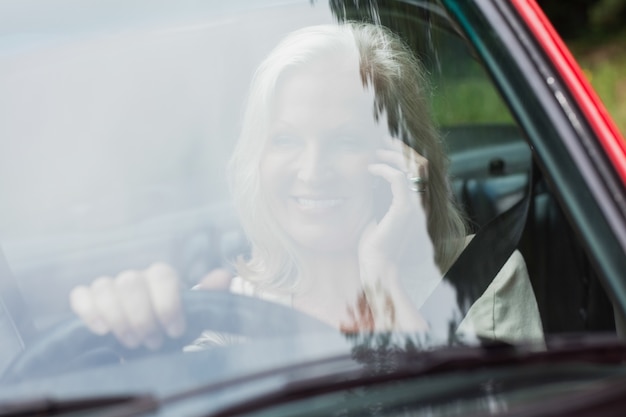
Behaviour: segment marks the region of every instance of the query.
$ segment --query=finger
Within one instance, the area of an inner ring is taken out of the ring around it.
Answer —
[[[368,164],[368,171],[372,174],[381,177],[389,183],[391,187],[392,197],[391,208],[395,208],[398,209],[406,206],[410,203],[409,192],[409,187],[405,173],[387,164],[381,163]]]
[[[233,274],[225,268],[218,268],[211,271],[206,275],[202,279],[193,289],[212,290],[227,289],[230,287],[230,283],[233,277]]]
[[[155,313],[150,298],[150,294],[144,278],[140,272],[131,271],[127,271],[120,274],[114,282],[116,293],[120,295],[119,300],[125,314],[126,319],[140,343],[153,350],[157,349],[161,344],[163,339]]]
[[[390,137],[383,141],[386,149],[392,151],[399,152],[402,154],[411,158],[415,157],[424,158],[420,153],[409,145],[405,143],[401,140],[393,137]]]
[[[70,306],[73,312],[83,321],[90,331],[99,335],[103,335],[109,332],[110,329],[106,323],[101,319],[94,302],[90,289],[85,286],[80,286],[73,289],[70,293]]]
[[[156,317],[170,337],[178,337],[182,335],[185,329],[185,321],[180,298],[179,280],[176,272],[166,264],[160,263],[152,266],[145,273],[146,281]]]
[[[386,149],[391,151],[396,152],[404,156],[405,160],[410,161],[414,161],[420,163],[428,163],[428,159],[414,148],[408,145],[401,140],[391,137],[383,141],[384,145],[385,145],[383,149]]]
[[[128,322],[114,285],[113,280],[107,277],[96,279],[91,287],[91,291],[95,307],[102,320],[107,324],[111,331],[122,344],[130,349],[139,346],[139,340]]]
[[[406,173],[410,176],[416,176],[424,179],[428,179],[428,160],[410,148],[411,153],[410,157],[400,152],[386,149],[380,149],[375,152],[380,161],[385,162]]]

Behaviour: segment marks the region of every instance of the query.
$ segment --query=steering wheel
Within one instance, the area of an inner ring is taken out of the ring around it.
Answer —
[[[177,339],[167,339],[158,353],[178,351],[195,340],[203,330],[208,330],[237,335],[252,339],[288,336],[297,333],[321,333],[336,332],[330,326],[295,309],[269,301],[224,291],[190,291],[183,294],[182,298],[187,327],[185,334]],[[76,358],[98,357],[108,356],[108,363],[151,355],[155,353],[144,347],[133,349],[126,348],[111,334],[100,336],[93,333],[76,317],[72,316],[51,329],[47,330],[13,360],[2,375],[1,382],[16,382],[28,378],[58,374],[69,369],[76,368]],[[81,368],[86,365],[83,359]]]

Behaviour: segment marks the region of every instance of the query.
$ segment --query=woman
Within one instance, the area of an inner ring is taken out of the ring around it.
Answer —
[[[345,331],[372,330],[416,330],[429,328],[419,315],[419,308],[466,245],[466,227],[451,195],[446,174],[446,158],[429,113],[427,83],[419,63],[400,40],[382,27],[368,24],[349,23],[301,29],[285,38],[258,68],[252,83],[242,132],[229,168],[234,202],[252,248],[250,259],[240,259],[236,265],[238,276],[228,283],[233,291],[285,303]],[[77,287],[71,294],[72,309],[99,335],[111,331],[129,348],[141,344],[154,348],[160,344],[163,332],[174,338],[184,331],[176,274],[167,265],[157,265],[145,271],[121,273],[116,279],[100,278],[89,287]],[[515,253],[456,330],[510,341],[541,338],[541,324],[521,254]],[[211,280],[227,283],[229,278],[210,276]]]

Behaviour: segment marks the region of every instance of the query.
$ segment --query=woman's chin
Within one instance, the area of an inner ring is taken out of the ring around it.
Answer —
[[[300,212],[287,212],[282,224],[286,233],[298,247],[314,253],[331,255],[336,254],[346,255],[350,253],[355,253],[362,233],[366,225],[372,217],[371,212],[363,203],[359,210],[349,207],[336,208],[335,212],[313,215],[305,215]]]
[[[345,255],[354,251],[358,244],[358,240],[353,233],[347,233],[343,234],[336,231],[333,233],[301,233],[292,237],[297,246],[304,250],[312,253],[330,255],[328,256],[339,255]]]

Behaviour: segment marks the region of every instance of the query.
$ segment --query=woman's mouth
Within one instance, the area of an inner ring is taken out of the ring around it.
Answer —
[[[332,209],[341,205],[346,199],[336,198],[331,199],[323,198],[294,198],[299,207],[305,210],[325,210]]]

